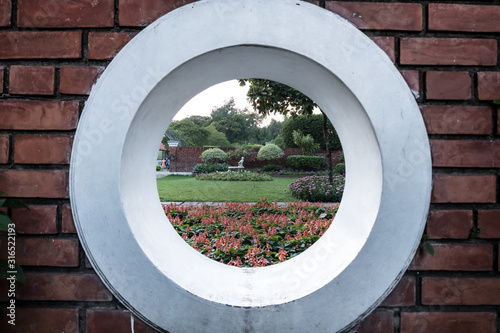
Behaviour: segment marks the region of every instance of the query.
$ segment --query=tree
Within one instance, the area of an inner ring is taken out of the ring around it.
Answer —
[[[244,86],[248,82],[250,86],[247,94],[254,109],[263,115],[267,115],[271,113],[277,114],[288,115],[295,117],[299,115],[311,115],[316,105],[311,99],[300,92],[288,86],[278,82],[270,80],[253,78],[251,79],[239,80],[240,85]],[[327,118],[322,111],[324,117],[323,124],[323,132],[327,155],[326,164],[329,174],[329,182],[333,184],[333,174],[331,162],[331,156],[329,134],[327,128]]]
[[[186,146],[203,146],[205,142],[206,137],[210,134],[209,131],[197,125],[188,119],[184,119],[172,122],[166,132],[177,138]]]
[[[294,143],[293,132],[297,130],[301,131],[305,135],[309,134],[314,138],[315,142],[319,143],[321,149],[326,149],[323,132],[323,124],[324,116],[321,114],[315,114],[311,115],[301,115],[294,118],[287,118],[283,126],[282,134],[285,145],[284,147],[293,148],[298,146]],[[327,127],[330,143],[330,148],[334,150],[341,149],[340,141],[334,128],[330,121],[327,121]]]

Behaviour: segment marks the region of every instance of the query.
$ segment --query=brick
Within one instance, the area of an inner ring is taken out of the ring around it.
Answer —
[[[109,332],[132,333],[131,322],[131,315],[128,311],[114,310],[87,310],[86,319],[87,324],[87,328],[86,333],[105,333]]]
[[[468,333],[472,332],[479,333],[489,333],[496,332],[496,314],[488,312],[401,312],[401,333],[432,333],[436,332],[443,333]]]
[[[3,92],[4,88],[3,89],[4,83],[4,67],[1,67],[0,65],[0,95]]]
[[[8,324],[7,317],[0,321],[0,331],[8,333],[52,333],[56,332],[73,333],[78,333],[79,319],[77,308],[45,308],[41,307],[33,308],[16,307],[16,325],[14,326]],[[4,308],[4,314],[7,313]]]
[[[419,71],[415,70],[401,70],[400,72],[403,77],[408,85],[416,99],[420,96],[419,75]]]
[[[9,159],[9,151],[10,153],[9,146],[9,136],[7,135],[0,135],[0,164],[4,164],[8,163]]]
[[[416,287],[415,278],[411,277],[403,277],[396,286],[386,299],[381,303],[381,306],[396,307],[410,306],[415,305],[416,297]]]
[[[55,135],[16,135],[14,141],[14,162],[21,164],[69,164],[70,159],[73,136]]]
[[[18,209],[12,210],[12,220],[16,226],[16,232],[20,234],[57,234],[57,206],[53,205],[44,206],[40,205],[29,205],[27,209]]]
[[[427,223],[427,234],[430,239],[468,239],[473,225],[473,215],[471,210],[431,210]]]
[[[96,81],[98,77],[104,71],[104,67],[88,66],[62,66],[60,74],[60,89],[61,93],[65,94],[69,94],[88,95],[93,85]]]
[[[46,238],[18,238],[16,244],[16,260],[19,265],[24,266],[41,266],[64,267],[78,267],[79,263],[79,243],[77,239],[60,239],[54,238],[50,239]]]
[[[18,24],[20,27],[41,28],[64,28],[87,27],[113,27],[114,23],[114,7],[113,0],[60,0],[56,1],[50,0],[18,0]]]
[[[489,100],[500,99],[500,72],[479,72],[478,75],[478,98],[481,100]]]
[[[456,106],[434,105],[425,105],[421,107],[421,111],[427,130],[428,134],[464,134],[487,135],[491,134],[492,130],[492,111],[491,107],[483,106]]]
[[[3,47],[0,50],[0,59],[38,59],[49,58],[56,59],[81,58],[81,47],[82,35],[80,31],[0,31],[0,43]]]
[[[134,328],[133,332],[136,333],[158,333],[158,331],[149,326],[142,321],[136,317],[134,315]]]
[[[123,0],[119,2],[119,24],[122,26],[145,26],[154,21],[161,16],[177,8],[197,1],[198,0]]]
[[[456,100],[466,100],[471,98],[471,79],[468,72],[456,72],[434,71],[427,72],[426,82],[427,98],[430,99],[436,99],[441,100],[445,99]]]
[[[485,5],[448,4],[429,4],[429,30],[452,31],[479,32],[500,32],[500,7],[493,5],[489,6]]]
[[[384,3],[352,2],[326,1],[325,7],[327,9],[338,14],[348,20],[360,29],[395,30],[418,31],[422,30],[422,7],[420,4],[400,3]]]
[[[426,250],[419,249],[409,267],[410,270],[432,270],[455,271],[488,271],[492,269],[493,265],[493,249],[491,245],[481,244],[432,244],[434,249],[434,255],[430,255]]]
[[[2,184],[5,196],[12,197],[56,198],[68,198],[68,172],[63,170],[0,170],[0,184]]]
[[[62,232],[65,233],[77,233],[77,231],[74,222],[70,205],[63,205],[62,208]]]
[[[388,55],[392,62],[395,62],[395,44],[394,37],[371,37],[371,40],[374,42]]]
[[[93,274],[63,273],[47,273],[25,272],[26,281],[26,285],[20,285],[17,289],[17,296],[19,300],[35,300],[58,301],[112,301],[112,295],[100,280],[97,275]]]
[[[75,130],[78,120],[79,102],[75,101],[32,101],[10,100],[0,101],[0,129],[11,130]]]
[[[393,325],[394,327],[394,313],[387,311],[374,311],[366,318],[352,331],[355,333],[394,333]]]
[[[436,203],[494,203],[496,198],[496,176],[492,175],[446,175],[440,174],[434,176],[434,184],[431,197],[431,202]]]
[[[485,168],[492,168],[500,164],[500,158],[496,158],[495,151],[500,149],[496,149],[496,142],[490,141],[443,140],[432,140],[431,143],[432,158],[434,167],[462,167]]]
[[[11,11],[12,9],[11,0],[0,0],[0,26],[10,26],[11,24]]]
[[[88,59],[96,59],[100,60],[105,59],[111,59],[133,38],[135,34],[131,33],[95,32],[90,32],[88,38]]]
[[[489,239],[494,238],[500,238],[500,210],[478,210],[478,228],[482,228],[479,234],[479,238]]]
[[[436,278],[427,277],[422,279],[422,304],[427,305],[500,305],[500,278],[446,278],[442,277]]]
[[[9,91],[11,94],[40,95],[54,95],[55,68],[51,66],[12,66],[10,72],[10,82]]]
[[[497,44],[496,40],[490,39],[443,38],[402,38],[400,45],[400,58],[401,64],[426,65],[451,65],[455,66],[466,65],[475,66],[479,65],[486,66],[494,66],[497,62]]]

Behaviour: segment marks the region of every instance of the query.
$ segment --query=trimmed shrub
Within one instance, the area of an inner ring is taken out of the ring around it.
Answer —
[[[289,188],[293,197],[302,200],[306,200],[312,202],[338,202],[341,200],[344,189],[345,181],[345,176],[336,174],[333,178],[333,182],[331,185],[328,181],[328,176],[311,176],[300,178],[290,184]]]
[[[345,163],[339,163],[334,167],[334,171],[338,174],[345,174]]]
[[[274,144],[271,144],[264,146],[259,150],[257,155],[257,159],[262,160],[271,160],[278,159],[284,156],[284,152],[281,148]]]
[[[219,163],[215,164],[198,164],[193,168],[192,173],[198,174],[207,173],[227,171],[229,167],[229,165],[225,163]]]
[[[325,164],[325,157],[321,156],[314,156],[296,155],[292,155],[287,157],[287,163],[293,168],[299,170],[320,170]]]
[[[161,166],[157,164],[156,167],[156,171],[161,171],[162,170]]]
[[[270,165],[265,165],[262,170],[265,172],[274,172],[283,170],[283,168],[282,166],[269,164]]]
[[[296,148],[297,146],[293,141],[293,130],[299,130],[305,135],[309,134],[313,137],[315,142],[319,143],[321,149],[325,149],[325,144],[322,126],[323,118],[323,114],[315,114],[310,116],[302,115],[295,118],[290,118],[286,120],[283,126],[282,133],[285,147],[290,148]],[[327,129],[329,133],[330,148],[333,150],[341,149],[341,145],[340,140],[333,126],[329,120],[327,124]]]
[[[200,156],[201,160],[206,164],[211,164],[222,163],[226,162],[228,156],[225,152],[218,148],[211,148],[213,149],[208,149],[203,152]]]
[[[228,181],[272,181],[272,176],[255,172],[247,171],[241,171],[237,172],[233,171],[227,171],[225,172],[218,172],[202,174],[197,175],[196,178],[198,180],[207,180]]]

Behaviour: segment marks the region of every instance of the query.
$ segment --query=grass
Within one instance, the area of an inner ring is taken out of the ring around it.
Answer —
[[[201,181],[189,176],[181,176],[171,175],[166,177],[157,179],[157,185],[159,196],[161,201],[194,201],[223,202],[227,201],[234,202],[257,202],[263,197],[271,201],[288,202],[299,201],[292,197],[289,190],[288,185],[298,178],[273,178],[273,181],[261,181],[257,182],[245,181]]]

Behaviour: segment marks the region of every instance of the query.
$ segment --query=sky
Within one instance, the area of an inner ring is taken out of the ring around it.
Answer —
[[[246,106],[251,112],[253,109],[247,101],[246,94],[248,90],[248,86],[242,87],[238,84],[237,80],[231,80],[213,86],[205,90],[194,97],[187,103],[186,103],[175,116],[173,120],[178,120],[183,119],[192,115],[196,115],[209,116],[213,108],[221,106],[232,97],[234,98],[235,104],[238,109],[244,109]],[[270,119],[264,120],[264,125],[270,122],[272,118],[266,117]],[[276,119],[283,120],[283,117],[275,116]]]

